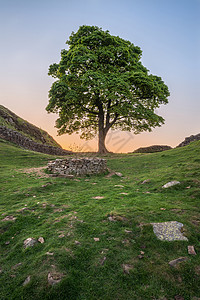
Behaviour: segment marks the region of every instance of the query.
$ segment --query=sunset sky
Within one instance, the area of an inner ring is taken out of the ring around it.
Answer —
[[[118,35],[140,47],[143,51],[142,62],[152,74],[160,76],[168,86],[170,91],[169,104],[161,106],[159,112],[165,119],[165,125],[148,133],[142,133],[136,136],[129,133],[112,132],[107,138],[107,149],[118,152],[130,152],[139,147],[158,144],[169,145],[173,147],[183,141],[185,137],[194,134],[200,133],[200,0],[81,0],[36,0],[32,1],[26,0],[0,0],[0,103],[31,123],[47,131],[65,148],[92,150],[97,150],[97,141],[85,142],[76,135],[69,136],[65,135],[58,137],[55,125],[56,115],[49,114],[44,110],[48,103],[48,92],[54,79],[47,75],[49,65],[60,60],[60,50],[68,47],[65,43],[72,31],[77,31],[80,25],[95,25],[101,27],[105,30],[109,30],[112,35]]]

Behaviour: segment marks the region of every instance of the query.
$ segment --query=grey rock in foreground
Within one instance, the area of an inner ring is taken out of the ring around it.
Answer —
[[[169,222],[155,223],[151,223],[153,226],[153,230],[158,239],[162,240],[163,241],[188,241],[188,239],[182,234],[181,230],[183,226],[183,224],[176,221],[171,221]]]

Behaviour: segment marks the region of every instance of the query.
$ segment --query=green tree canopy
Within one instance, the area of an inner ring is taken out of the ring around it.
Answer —
[[[155,110],[162,104],[168,103],[169,90],[160,77],[150,74],[140,61],[142,53],[141,49],[132,43],[117,36],[112,36],[108,31],[104,31],[100,28],[95,26],[81,26],[75,34],[73,31],[67,42],[69,49],[61,51],[61,59],[59,63],[50,65],[48,74],[56,79],[49,92],[49,103],[46,109],[49,112],[54,112],[59,114],[56,124],[59,134],[64,134],[81,133],[81,138],[89,139],[98,134],[99,140],[99,152],[103,153],[107,152],[105,145],[105,138],[110,128],[137,133],[144,131],[151,131],[153,127],[160,126],[164,123],[164,119],[155,113]]]

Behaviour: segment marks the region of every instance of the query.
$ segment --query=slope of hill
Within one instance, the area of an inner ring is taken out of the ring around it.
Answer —
[[[47,155],[24,150],[8,144],[4,141],[0,146],[0,204],[1,208],[0,221],[1,245],[0,268],[0,299],[21,299],[38,300],[42,299],[77,300],[85,299],[98,300],[125,299],[137,300],[164,299],[171,300],[175,299],[196,300],[200,295],[200,208],[199,204],[200,194],[200,142],[193,142],[188,146],[151,154],[110,154],[106,156],[109,168],[114,171],[123,173],[123,177],[102,175],[82,177],[73,179],[55,177],[38,176],[35,169],[47,165],[47,161],[53,158]],[[184,234],[189,241],[161,241],[155,236],[151,223],[167,221],[176,221],[183,224]],[[172,180],[181,181],[178,185],[165,189],[161,186]],[[24,241],[33,237],[35,245],[25,248]],[[193,246],[197,255],[189,255],[187,246]],[[179,258],[176,267],[172,267],[169,262]]]
[[[25,120],[21,118],[5,107],[1,105],[0,106],[0,125],[8,128],[18,132],[36,142],[39,143],[61,148],[61,146],[45,131],[39,128]]]
[[[25,120],[19,117],[8,109],[1,105],[0,106],[0,137],[6,140],[14,143],[24,148],[39,152],[58,155],[65,155],[69,153],[69,151],[63,149],[47,132],[39,128]]]

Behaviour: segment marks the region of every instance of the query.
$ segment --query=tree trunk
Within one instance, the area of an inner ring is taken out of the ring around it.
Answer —
[[[106,133],[105,135],[105,130],[99,129],[99,134],[98,149],[98,153],[103,154],[110,152],[106,149],[105,143]]]
[[[104,115],[101,111],[101,113],[99,113],[98,130],[99,128],[98,145],[98,153],[102,154],[110,152],[106,149],[105,142],[106,135],[107,133],[109,131],[104,128]]]

